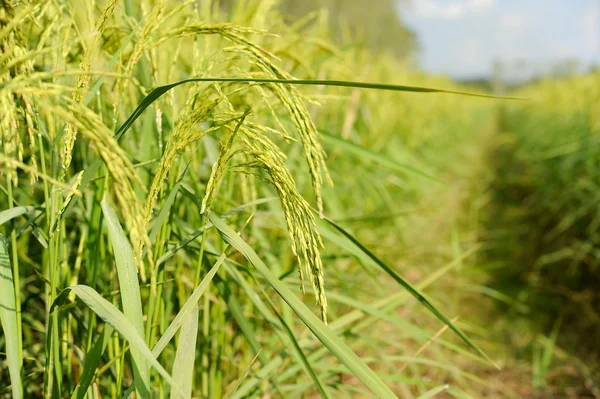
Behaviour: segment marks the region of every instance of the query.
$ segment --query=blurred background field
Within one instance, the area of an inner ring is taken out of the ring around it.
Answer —
[[[42,397],[347,398],[361,397],[444,398],[600,398],[600,71],[600,4],[596,1],[527,3],[489,0],[215,1],[136,0],[0,1],[0,266],[0,397]],[[385,88],[366,88],[349,82],[387,83]],[[547,30],[563,17],[558,33]],[[165,87],[189,78],[205,79]]]

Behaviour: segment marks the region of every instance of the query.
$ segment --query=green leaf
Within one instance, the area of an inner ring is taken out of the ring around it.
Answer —
[[[263,353],[257,337],[250,323],[244,315],[240,304],[236,297],[231,293],[228,282],[221,280],[217,285],[226,301],[228,309],[238,325],[242,333],[248,342],[252,350],[263,365],[268,364],[268,359],[265,353]],[[283,395],[274,376],[270,376],[269,380],[276,392],[281,396]]]
[[[375,153],[370,150],[352,142],[335,136],[320,129],[318,130],[324,138],[325,142],[330,144],[347,152],[350,152],[356,155],[362,159],[367,159],[381,165],[400,172],[409,172],[436,182],[439,183],[446,184],[434,176],[433,176],[408,165],[400,163],[381,154]]]
[[[269,303],[273,311],[279,320],[280,324],[284,329],[288,336],[293,346],[301,361],[301,363],[316,387],[320,394],[322,398],[328,399],[330,397],[322,383],[312,367],[298,343],[295,337],[293,332],[287,324],[283,318],[276,309],[273,303],[267,298]]]
[[[175,335],[179,328],[184,322],[189,313],[192,311],[216,274],[227,255],[222,254],[214,265],[188,299],[163,334],[152,350],[152,354],[156,359],[160,355],[170,341]],[[125,393],[123,397],[125,399],[130,395],[133,390],[133,385]]]
[[[232,229],[228,226],[213,212],[209,215],[210,220],[220,233],[224,240],[246,257],[266,279],[269,283],[300,318],[303,322],[328,349],[358,378],[377,395],[382,398],[397,398],[394,394],[368,366],[332,331],[282,282],[275,276],[246,242]]]
[[[516,97],[502,97],[490,95],[423,87],[403,85],[395,85],[361,82],[342,81],[332,80],[312,80],[290,79],[247,78],[215,78],[207,77],[205,78],[192,78],[183,80],[167,85],[157,87],[144,97],[136,109],[116,132],[117,140],[131,127],[131,125],[136,121],[146,108],[168,91],[178,86],[189,83],[198,82],[232,82],[244,84],[263,83],[270,83],[296,85],[325,86],[333,86],[393,91],[406,92],[455,94],[469,96],[499,99],[521,99]]]
[[[268,323],[272,326],[281,342],[287,347],[291,345],[294,350],[291,355],[295,355],[296,360],[304,369],[323,398],[328,398],[330,397],[301,348],[293,332],[279,313],[273,303],[260,285],[262,296],[266,300],[277,319],[273,318],[271,314],[252,285],[248,284],[237,269],[229,264],[225,262],[225,270],[231,277],[245,292],[247,296]],[[227,297],[228,307],[245,335],[249,336],[249,342],[262,363],[265,368],[268,364],[258,351],[259,347],[258,343],[248,322],[245,318],[234,296],[230,294]]]
[[[111,303],[105,299],[92,288],[85,285],[79,285],[68,287],[60,294],[52,305],[51,314],[59,304],[67,298],[69,290],[73,292],[99,317],[105,322],[112,326],[116,330],[129,342],[132,350],[135,349],[145,360],[149,364],[157,370],[157,371],[172,388],[177,390],[183,398],[188,398],[174,382],[172,378],[158,361],[146,344],[143,337],[139,333],[135,326],[129,321],[125,315],[121,312]]]
[[[547,373],[550,369],[552,358],[558,337],[563,318],[561,315],[555,322],[553,329],[543,352],[541,360],[541,365],[543,370]]]
[[[240,378],[235,381],[233,385],[230,386],[230,387],[223,397],[223,399],[229,399],[236,393],[239,388],[241,384],[248,376],[250,372],[252,367],[258,358],[259,354],[256,354],[255,356],[249,364],[244,373]]]
[[[0,225],[1,225],[12,219],[22,215],[32,210],[36,209],[36,207],[30,206],[18,206],[6,210],[1,212],[0,213]]]
[[[198,302],[206,290],[225,259],[226,255],[222,254],[214,265],[188,299],[169,326],[163,334],[152,350],[156,357],[158,356],[166,346],[168,342],[172,339],[176,332],[183,323],[188,314]]]
[[[21,363],[18,330],[18,323],[15,298],[15,290],[10,260],[7,245],[4,238],[0,233],[0,321],[4,334],[6,346],[6,352],[8,367],[12,389],[13,398],[18,399],[22,398]]]
[[[198,329],[198,321],[199,313],[197,301],[191,310],[184,320],[180,334],[172,373],[175,383],[182,388],[182,390],[187,396],[191,397],[194,368],[194,364],[196,352],[196,345]],[[172,391],[170,397],[173,399],[177,398],[176,392]]]
[[[101,334],[97,339],[92,348],[85,356],[84,368],[79,381],[70,399],[83,399],[85,396],[92,381],[96,371],[100,363],[101,358],[109,342],[111,336],[114,330],[110,325],[105,325],[105,326]]]
[[[132,248],[119,222],[116,214],[109,204],[103,201],[101,205],[105,219],[115,258],[122,304],[124,313],[128,320],[134,327],[141,338],[144,337],[143,314],[140,291],[137,272]],[[150,382],[148,370],[148,365],[143,355],[134,348],[131,351],[134,374],[134,384],[138,393],[142,397],[146,397],[150,395]]]
[[[209,229],[213,227],[209,222],[207,225],[195,230],[180,242],[176,245],[164,253],[157,261],[157,266],[165,262],[173,256],[177,252],[199,237],[203,233],[205,229]],[[276,197],[270,197],[252,201],[242,205],[223,215],[223,218],[229,218],[241,212],[246,208],[279,199]],[[200,208],[201,200],[183,184],[181,187],[186,195],[191,196],[194,200],[198,199],[198,205]]]
[[[176,183],[165,201],[161,210],[155,220],[152,228],[149,235],[151,242],[155,241],[159,231],[164,222],[169,214],[170,209],[173,203],[181,185],[181,183],[185,174],[185,169],[180,178]]]
[[[449,388],[449,384],[444,384],[446,385],[439,386],[432,389],[428,391],[422,395],[417,398],[419,399],[428,399],[436,397],[439,393],[446,392]]]
[[[351,235],[339,226],[329,219],[325,218],[326,222],[349,240],[352,246],[346,246],[351,252],[363,259],[367,259],[380,268],[395,280],[399,284],[403,287],[441,321],[456,333],[464,342],[478,353],[489,362],[497,367],[495,363],[461,331],[446,317],[432,305],[430,301],[415,287],[413,287],[410,283],[379,259]]]

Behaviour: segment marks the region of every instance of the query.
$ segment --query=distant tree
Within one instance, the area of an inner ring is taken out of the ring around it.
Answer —
[[[329,20],[335,39],[341,40],[348,31],[352,36],[353,40],[364,40],[369,47],[376,51],[382,51],[389,52],[401,58],[405,58],[414,54],[418,47],[415,33],[408,28],[402,21],[400,13],[400,2],[406,0],[281,0],[281,11],[289,17],[296,18],[302,17],[315,10],[328,9]]]
[[[551,66],[550,71],[550,76],[557,78],[567,76],[571,76],[577,74],[580,68],[580,64],[578,60],[574,58],[566,58],[561,60],[557,61]]]

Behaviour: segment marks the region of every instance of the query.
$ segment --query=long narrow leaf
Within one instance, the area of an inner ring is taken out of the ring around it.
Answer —
[[[180,386],[186,395],[191,397],[192,391],[192,385],[194,369],[194,364],[196,352],[196,345],[198,330],[198,320],[199,312],[197,303],[195,303],[192,309],[186,317],[182,326],[178,343],[172,374],[175,383]],[[172,391],[170,397],[173,399],[177,398],[176,392]]]
[[[293,332],[276,310],[272,302],[269,299],[269,305],[276,315],[277,319],[274,318],[254,288],[247,282],[244,279],[236,268],[226,263],[225,269],[235,282],[243,289],[250,300],[262,316],[273,328],[278,337],[287,348],[290,344],[294,350],[290,353],[295,356],[299,365],[303,366],[308,375],[312,380],[323,398],[328,398],[329,396],[322,383],[316,374],[301,348],[295,337]],[[263,297],[268,300],[268,296],[264,295],[263,289]],[[273,363],[275,361],[272,357],[269,362]],[[263,364],[263,366],[269,368],[268,364]]]
[[[157,261],[157,265],[160,265],[169,259],[177,252],[186,246],[197,238],[203,233],[205,229],[209,229],[213,227],[211,223],[210,223],[194,231],[176,245],[164,253]],[[239,213],[249,207],[269,202],[277,199],[277,197],[270,197],[251,201],[236,208],[221,217],[226,219]],[[198,206],[200,206],[201,200],[183,184],[182,187],[182,192],[189,196],[193,196],[194,200],[198,199]]]
[[[148,364],[155,368],[165,381],[180,393],[181,397],[188,398],[175,383],[169,374],[158,361],[146,344],[143,337],[139,335],[138,331],[122,312],[117,309],[114,305],[105,299],[92,288],[85,285],[76,285],[78,286],[67,287],[63,292],[55,301],[51,309],[51,313],[55,310],[58,304],[66,298],[69,291],[74,292],[78,298],[84,302],[97,316],[110,325],[122,335],[129,343],[132,349],[136,349],[144,358]]]
[[[427,173],[405,164],[400,163],[381,154],[376,153],[353,142],[338,137],[319,129],[319,131],[326,142],[345,151],[350,152],[358,156],[362,159],[367,159],[374,162],[391,169],[402,172],[409,172],[436,182],[444,184],[443,182],[437,178]]]
[[[164,203],[164,204],[155,220],[152,228],[149,235],[151,242],[155,241],[159,231],[164,222],[169,214],[170,209],[173,203],[181,185],[181,182],[183,178],[184,173],[181,178],[177,181]]]
[[[230,312],[250,346],[262,364],[265,365],[269,362],[266,354],[262,352],[262,349],[254,330],[250,323],[244,315],[240,304],[236,297],[230,291],[228,285],[225,281],[220,281],[217,285],[222,294],[226,299],[227,306]],[[269,379],[275,390],[279,395],[283,395],[276,381],[275,376],[271,376]]]
[[[377,395],[381,398],[397,398],[394,394],[368,366],[331,330],[282,282],[275,276],[246,242],[231,228],[224,223],[215,213],[211,213],[209,217],[211,222],[219,231],[224,240],[241,253],[252,263],[278,293],[286,303],[290,306],[303,322],[328,349],[358,378]]]
[[[79,381],[70,399],[83,399],[85,396],[92,381],[97,368],[100,363],[101,358],[108,344],[114,329],[109,325],[105,325],[101,335],[98,337],[91,350],[86,354],[83,371]]]
[[[123,305],[123,312],[131,324],[134,326],[140,337],[144,337],[143,315],[138,277],[132,248],[119,222],[116,214],[107,202],[102,202],[101,205],[110,237],[114,252],[121,296],[121,300]],[[150,394],[150,382],[147,363],[143,356],[133,347],[131,353],[133,362],[134,376],[134,384],[139,394],[143,397]]]
[[[14,218],[22,215],[36,208],[32,206],[18,206],[7,210],[0,212],[0,225],[1,225]]]
[[[15,290],[12,271],[10,261],[7,245],[4,238],[0,233],[0,322],[5,338],[8,367],[12,389],[13,398],[19,399],[22,398],[22,384],[20,370],[20,350],[19,346],[17,310],[15,300]]]
[[[291,341],[296,352],[299,356],[301,362],[309,376],[312,380],[320,394],[322,398],[326,399],[330,398],[324,386],[310,364],[310,363],[304,354],[295,337],[293,332],[279,313],[272,302],[273,301],[267,300],[273,311],[279,320],[280,324],[284,329]]]
[[[217,261],[182,307],[171,323],[167,328],[159,340],[152,349],[152,354],[156,359],[159,356],[176,333],[208,287],[227,255],[222,254]],[[133,385],[125,393],[123,397],[125,399],[130,395],[133,390]]]
[[[423,87],[404,85],[394,85],[373,83],[330,80],[274,79],[258,78],[192,78],[183,80],[170,84],[157,87],[150,92],[140,103],[134,111],[115,133],[116,139],[119,140],[124,134],[141,115],[146,108],[168,91],[180,85],[195,82],[232,82],[249,84],[258,83],[271,83],[297,85],[328,86],[346,87],[368,89],[405,92],[451,94],[498,99],[523,100],[523,98],[515,97],[499,96]],[[87,185],[91,177],[96,171],[101,164],[100,159],[96,159],[86,170],[79,188],[81,192]],[[64,211],[69,212],[71,208],[71,204],[76,201],[71,201]]]
[[[355,248],[352,252],[364,255],[389,275],[399,284],[403,287],[441,321],[456,333],[465,343],[476,351],[484,358],[491,363],[495,365],[493,361],[461,331],[446,317],[435,307],[431,303],[417,288],[412,286],[409,282],[384,263],[372,253],[350,234],[329,219],[325,218],[325,221],[334,228],[351,242]]]
[[[461,95],[487,98],[502,99],[521,99],[516,97],[502,97],[490,95],[432,88],[404,85],[395,85],[361,82],[327,80],[276,79],[260,78],[218,78],[206,77],[204,78],[192,78],[183,80],[170,84],[157,87],[150,92],[140,103],[136,109],[117,131],[116,134],[118,140],[124,134],[139,117],[147,107],[168,91],[178,86],[189,83],[198,82],[233,82],[242,84],[265,83],[287,84],[292,85],[327,86],[332,86],[358,88],[405,92],[454,94]]]
[[[188,299],[154,347],[152,351],[157,357],[161,353],[183,323],[189,312],[191,312],[208,287],[210,283],[219,269],[226,257],[226,255],[222,254],[214,265]]]

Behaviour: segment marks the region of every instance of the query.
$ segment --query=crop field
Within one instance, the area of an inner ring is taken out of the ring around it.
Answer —
[[[333,32],[325,12],[316,11],[291,22],[275,1],[243,0],[227,2],[164,0],[0,0],[0,398],[519,398],[600,398],[600,72],[529,84],[499,95],[412,69],[398,57]]]

